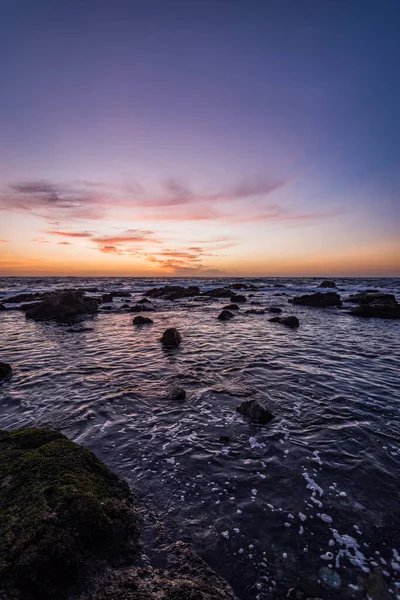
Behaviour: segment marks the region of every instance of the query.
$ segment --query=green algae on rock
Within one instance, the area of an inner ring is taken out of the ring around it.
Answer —
[[[134,556],[139,547],[140,530],[138,513],[132,506],[132,496],[128,485],[117,477],[89,451],[70,441],[57,431],[46,429],[23,429],[14,431],[0,431],[0,598],[32,600],[61,599],[67,597],[72,587],[83,580],[87,572],[98,561],[106,560],[116,562]]]

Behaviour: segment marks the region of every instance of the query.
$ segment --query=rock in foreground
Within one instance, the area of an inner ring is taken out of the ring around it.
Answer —
[[[161,338],[161,341],[163,345],[171,347],[177,347],[181,343],[182,337],[181,339],[181,335],[179,332],[176,328],[168,328],[163,334]]]
[[[133,320],[133,324],[138,325],[148,324],[152,324],[154,322],[150,318],[139,315],[140,316],[136,316]]]
[[[296,316],[289,316],[285,317],[274,317],[268,320],[271,322],[274,322],[279,323],[291,328],[297,328],[300,326],[300,322]]]
[[[82,291],[78,290],[69,290],[67,291],[51,293],[44,297],[42,301],[30,307],[26,306],[26,316],[35,320],[43,320],[50,319],[63,320],[79,316],[96,313],[98,309],[98,305],[97,300],[85,298]]]
[[[52,600],[66,598],[71,587],[83,580],[92,566],[98,561],[106,559],[115,560],[136,554],[139,548],[139,516],[132,506],[132,497],[128,486],[108,470],[93,454],[70,441],[60,433],[49,429],[22,429],[11,432],[0,431],[0,597],[25,600]]]
[[[334,306],[338,307],[341,306],[341,299],[339,295],[335,292],[330,292],[324,293],[319,292],[312,294],[308,294],[297,296],[293,298],[293,304],[300,305],[322,308],[325,308]]]
[[[232,319],[234,316],[234,314],[228,310],[226,310],[224,309],[218,316],[217,318],[222,321],[226,321]]]
[[[250,400],[242,402],[238,407],[237,405],[236,411],[249,421],[253,423],[262,424],[266,424],[271,421],[275,417],[271,413],[256,400]]]
[[[6,363],[0,362],[0,381],[7,378],[11,377],[12,373],[12,368],[10,364]]]

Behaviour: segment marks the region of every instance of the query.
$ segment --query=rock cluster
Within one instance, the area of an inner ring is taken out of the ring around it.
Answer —
[[[84,297],[83,291],[79,290],[66,290],[68,291],[57,292],[45,295],[40,302],[32,306],[26,305],[26,316],[35,320],[41,320],[52,319],[63,320],[83,315],[93,314],[98,311],[98,302],[94,299]]]
[[[322,308],[333,307],[331,306],[341,307],[341,299],[338,293],[334,292],[330,292],[324,293],[318,292],[316,293],[303,295],[294,297],[292,301],[293,304],[300,305]]]

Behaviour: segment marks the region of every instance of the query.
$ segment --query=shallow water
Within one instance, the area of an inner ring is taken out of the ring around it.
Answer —
[[[0,386],[0,428],[36,425],[56,427],[92,450],[143,495],[164,523],[166,537],[187,540],[216,570],[228,579],[241,600],[285,598],[288,588],[295,587],[320,598],[366,598],[374,571],[387,585],[389,598],[400,598],[399,486],[400,440],[400,322],[357,318],[340,309],[316,309],[289,305],[285,296],[316,289],[319,279],[247,279],[261,288],[249,300],[283,307],[285,314],[297,314],[301,324],[297,331],[268,321],[272,314],[244,316],[244,306],[231,322],[219,322],[215,317],[227,301],[155,301],[158,311],[150,315],[155,324],[138,328],[132,325],[132,314],[118,309],[127,299],[116,299],[113,310],[83,321],[90,330],[73,333],[70,325],[26,320],[23,313],[17,310],[0,312],[0,360],[13,364],[14,377]],[[94,286],[102,291],[127,290],[140,299],[144,290],[172,281],[143,279],[0,278],[0,303],[16,292]],[[249,425],[234,410],[245,398],[261,399],[277,418],[264,427]],[[336,280],[343,299],[351,292],[371,287],[400,294],[400,279],[364,280]],[[158,340],[165,328],[176,326],[184,338],[179,350],[163,350]],[[186,388],[187,398],[181,405],[166,398],[173,384]],[[173,281],[208,288],[229,284],[229,280],[189,280]]]

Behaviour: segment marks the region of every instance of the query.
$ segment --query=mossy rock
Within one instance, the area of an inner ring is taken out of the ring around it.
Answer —
[[[140,523],[138,513],[132,506],[132,496],[128,485],[117,477],[89,451],[70,441],[57,431],[46,429],[23,429],[14,431],[0,431],[0,597],[8,599],[41,600],[61,600],[84,579],[89,570],[104,560],[117,563],[132,558],[139,549]]]

